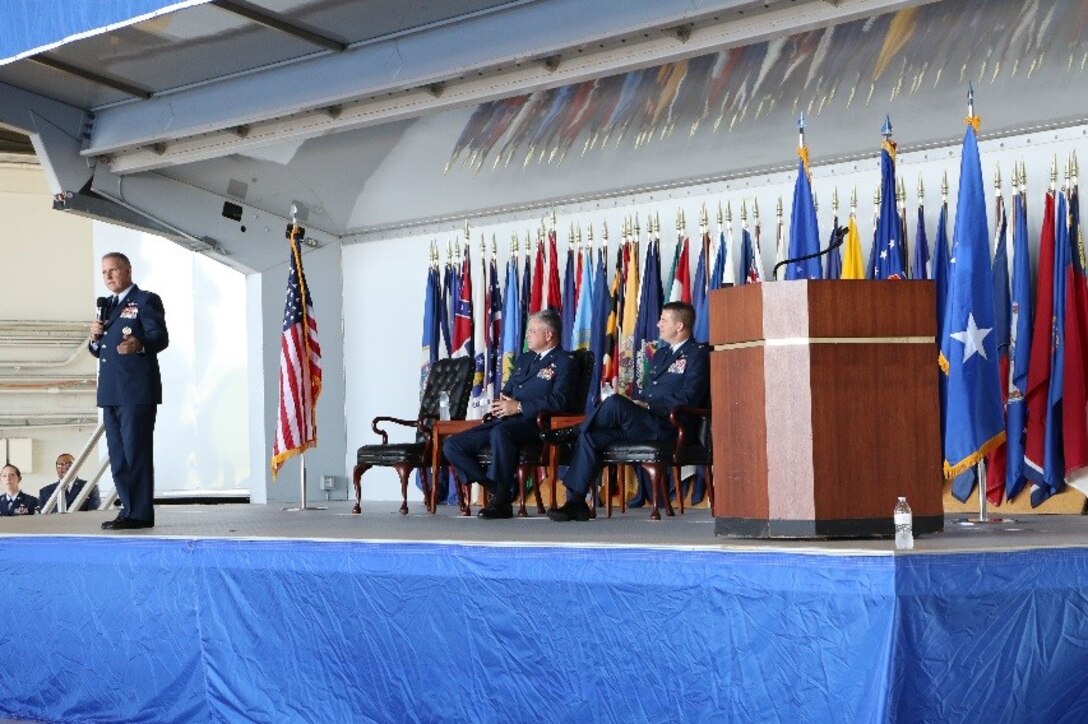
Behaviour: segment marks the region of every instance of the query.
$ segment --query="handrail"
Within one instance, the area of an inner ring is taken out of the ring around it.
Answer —
[[[68,489],[78,476],[78,472],[94,450],[104,432],[104,424],[100,422],[64,477],[60,480],[55,490],[48,500],[40,506],[40,513],[51,513],[55,507],[60,512],[66,512],[66,493]],[[80,506],[101,475],[101,470],[95,477],[93,481],[84,486],[84,491],[80,498]],[[108,457],[103,465],[103,470],[108,461]],[[79,510],[79,505],[75,505],[75,509]]]

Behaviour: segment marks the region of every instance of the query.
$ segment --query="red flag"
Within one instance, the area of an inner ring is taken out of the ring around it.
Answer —
[[[538,238],[536,258],[532,273],[532,286],[529,309],[529,316],[542,310],[544,306],[543,293],[544,269],[545,263],[544,249]]]
[[[553,228],[548,234],[548,286],[545,307],[558,312],[562,310],[562,305],[556,234]]]
[[[455,302],[455,314],[451,346],[453,350],[452,357],[474,356],[473,306],[470,255],[468,245],[466,245],[464,257],[462,263],[459,299]]]
[[[1038,262],[1036,306],[1028,378],[1028,385],[1025,396],[1027,415],[1027,429],[1025,449],[1025,461],[1030,468],[1040,473],[1044,470],[1048,395],[1051,373],[1052,328],[1054,311],[1054,278],[1053,274],[1055,261],[1055,201],[1054,192],[1046,193],[1043,224],[1040,241]]]
[[[316,403],[322,387],[321,353],[317,335],[317,324],[313,314],[313,304],[302,266],[301,254],[293,231],[290,242],[291,251],[281,343],[278,414],[271,464],[273,479],[287,459],[317,444],[316,415]]]

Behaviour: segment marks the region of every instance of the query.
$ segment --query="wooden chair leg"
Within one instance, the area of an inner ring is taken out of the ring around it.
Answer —
[[[618,494],[620,497],[621,514],[626,514],[626,480],[622,477],[621,468],[614,465],[610,466],[615,480]]]
[[[650,476],[651,480],[652,505],[651,520],[660,521],[661,517],[659,506],[659,497],[660,479],[663,478],[663,471],[660,465],[653,464],[644,464],[643,467]]]
[[[534,487],[534,496],[537,508],[538,515],[544,515],[546,512],[541,491],[542,483],[544,478],[545,466],[538,466],[536,469],[536,475]]]
[[[660,466],[658,469],[660,470],[659,494],[664,500],[664,505],[667,516],[671,517],[675,515],[671,499],[668,493],[667,486],[667,480],[666,471],[664,466]]]
[[[517,468],[518,496],[519,508],[517,514],[518,517],[527,517],[527,512],[525,503],[526,495],[526,479],[528,476],[528,467],[520,464]]]
[[[397,472],[400,478],[402,493],[402,504],[399,511],[402,515],[408,514],[407,495],[408,483],[413,467],[409,465],[395,465],[394,468]]]
[[[611,519],[612,515],[613,479],[613,467],[607,464],[602,470],[602,488],[605,499],[606,517]]]
[[[705,467],[706,473],[706,480],[708,501],[711,511],[711,515],[713,516],[714,501],[713,472],[713,466],[712,464]]]
[[[681,477],[682,472],[680,466],[674,466],[672,470],[675,483],[674,483],[679,503],[679,511],[682,516],[684,513],[684,490],[683,481]]]
[[[361,476],[372,466],[360,463],[353,467],[353,484],[356,496],[355,504],[352,509],[353,514],[361,514]]]
[[[592,521],[597,517],[596,511],[599,504],[599,486],[595,483],[591,483],[589,494],[590,501],[588,506],[589,508],[589,516]]]

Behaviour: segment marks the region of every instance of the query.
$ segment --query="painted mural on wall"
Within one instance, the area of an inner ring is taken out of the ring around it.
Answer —
[[[481,104],[467,121],[449,157],[445,170],[461,168],[476,172],[488,168],[560,163],[571,154],[586,155],[609,146],[637,148],[678,135],[726,134],[746,126],[753,127],[772,113],[818,117],[832,109],[840,113],[877,103],[890,108],[896,101],[918,103],[934,92],[957,94],[969,84],[998,87],[990,96],[997,97],[1044,72],[1082,79],[1088,63],[1088,1],[1052,0],[957,2],[951,0],[819,29],[654,67]]]

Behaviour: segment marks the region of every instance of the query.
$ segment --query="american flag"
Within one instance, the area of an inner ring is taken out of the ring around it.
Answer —
[[[278,416],[271,465],[273,478],[287,459],[317,444],[316,419],[316,403],[321,390],[321,363],[316,321],[313,314],[313,305],[302,267],[302,260],[294,230],[291,239],[291,250],[281,346]]]

